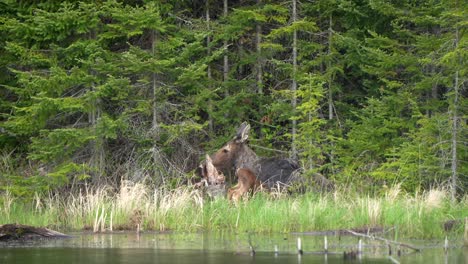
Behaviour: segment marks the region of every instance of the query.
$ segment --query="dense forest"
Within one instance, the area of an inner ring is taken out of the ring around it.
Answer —
[[[32,196],[35,192],[64,191],[85,184],[117,184],[124,179],[168,188],[187,184],[205,153],[213,153],[232,137],[240,123],[247,120],[251,125],[250,145],[260,155],[298,158],[303,169],[302,177],[309,178],[322,175],[334,183],[362,191],[378,192],[390,185],[399,184],[408,192],[415,192],[436,186],[445,186],[454,197],[465,194],[468,189],[467,71],[468,67],[468,2],[459,0],[392,1],[380,0],[329,0],[143,1],[23,1],[1,0],[0,8],[0,189],[18,196]]]

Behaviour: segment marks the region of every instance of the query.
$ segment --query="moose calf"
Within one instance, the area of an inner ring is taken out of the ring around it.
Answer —
[[[261,187],[261,183],[260,182],[255,175],[250,169],[244,168],[240,168],[236,170],[236,175],[238,179],[238,184],[234,187],[229,189],[228,192],[228,199],[233,201],[237,203],[244,194],[250,191],[253,193],[254,192],[259,188]]]

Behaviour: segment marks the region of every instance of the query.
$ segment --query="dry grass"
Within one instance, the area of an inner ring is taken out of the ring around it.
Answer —
[[[386,189],[385,195],[385,199],[389,202],[393,202],[397,200],[400,196],[402,191],[401,190],[401,183],[399,183],[394,185],[387,190]]]
[[[95,232],[102,231],[120,229],[133,229],[145,227],[151,229],[165,230],[167,225],[161,220],[170,217],[170,215],[176,213],[180,214],[189,209],[197,208],[203,208],[203,202],[202,195],[197,191],[191,190],[187,188],[179,188],[171,191],[157,190],[152,191],[149,187],[139,183],[135,183],[128,181],[123,181],[117,193],[112,193],[110,188],[99,188],[95,190],[86,189],[84,193],[80,191],[78,195],[71,195],[65,202],[67,210],[70,215],[81,215],[84,223],[84,227],[90,227],[92,222],[92,228]]]
[[[369,198],[366,199],[366,204],[365,205],[367,209],[367,213],[369,221],[370,226],[376,226],[380,224],[380,219],[382,212],[382,202],[379,200],[372,198],[367,197]]]
[[[398,227],[400,233],[420,237],[432,237],[444,234],[440,224],[449,219],[462,218],[467,210],[466,198],[459,203],[454,204],[448,203],[447,192],[442,189],[434,189],[418,195],[403,194],[398,185],[390,188],[380,196],[362,196],[346,190],[323,194],[309,193],[297,196],[291,196],[282,191],[264,192],[257,193],[254,197],[236,207],[226,199],[211,200],[204,198],[200,191],[185,187],[178,188],[173,190],[155,189],[142,184],[124,181],[117,190],[108,187],[94,188],[85,187],[81,190],[66,197],[51,196],[45,197],[36,196],[28,203],[22,203],[7,192],[0,196],[0,222],[18,222],[26,224],[54,227],[61,229],[86,229],[102,232],[122,229],[131,230],[176,230],[188,232],[201,230],[276,232],[307,231],[339,229],[367,226]]]
[[[428,209],[437,208],[441,208],[444,202],[448,200],[449,197],[448,192],[446,189],[439,188],[437,189],[432,189],[424,193],[423,198],[424,203]]]
[[[6,216],[8,221],[10,221],[11,209],[13,204],[15,200],[13,196],[7,191],[6,192],[4,196],[4,199],[2,199],[2,208],[0,208],[0,213]]]

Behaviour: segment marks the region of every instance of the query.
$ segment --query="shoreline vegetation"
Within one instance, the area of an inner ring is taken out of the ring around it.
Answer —
[[[256,193],[253,197],[236,206],[224,198],[212,200],[205,197],[201,191],[190,187],[181,187],[171,190],[155,189],[140,183],[124,181],[117,192],[110,187],[84,188],[66,197],[52,194],[42,197],[36,194],[33,199],[27,201],[16,198],[8,192],[0,194],[0,223],[18,223],[61,230],[92,230],[96,232],[104,232],[120,230],[143,230],[188,232],[211,231],[220,231],[270,233],[309,232],[370,227],[381,227],[388,231],[387,236],[428,239],[463,234],[463,218],[468,216],[468,200],[466,196],[456,202],[451,202],[449,191],[442,189],[432,189],[421,193],[411,194],[404,193],[398,185],[388,188],[383,194],[376,196],[359,194],[344,189],[326,193],[315,193],[311,192],[293,195],[278,191]]]
[[[467,1],[342,1],[137,1],[133,0],[73,1],[0,1],[0,224],[21,224],[66,231],[112,232],[118,230],[193,232],[241,232],[268,233],[311,232],[371,228],[383,228],[387,238],[420,238],[463,237],[463,220],[468,217],[468,74]],[[224,173],[227,187],[239,181],[234,169],[247,168],[262,182],[283,182],[306,193],[275,191],[258,194],[237,206],[225,199],[212,200],[191,185],[203,175],[206,154],[213,159],[213,166]],[[287,173],[294,181],[285,180]]]

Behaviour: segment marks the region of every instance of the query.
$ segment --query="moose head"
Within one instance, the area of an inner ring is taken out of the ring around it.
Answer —
[[[256,157],[255,153],[249,148],[245,144],[247,140],[249,135],[250,126],[247,122],[243,122],[239,128],[234,138],[227,143],[220,149],[212,155],[211,159],[214,166],[220,170],[228,170],[234,167],[238,167],[240,162],[247,159],[255,159]]]

